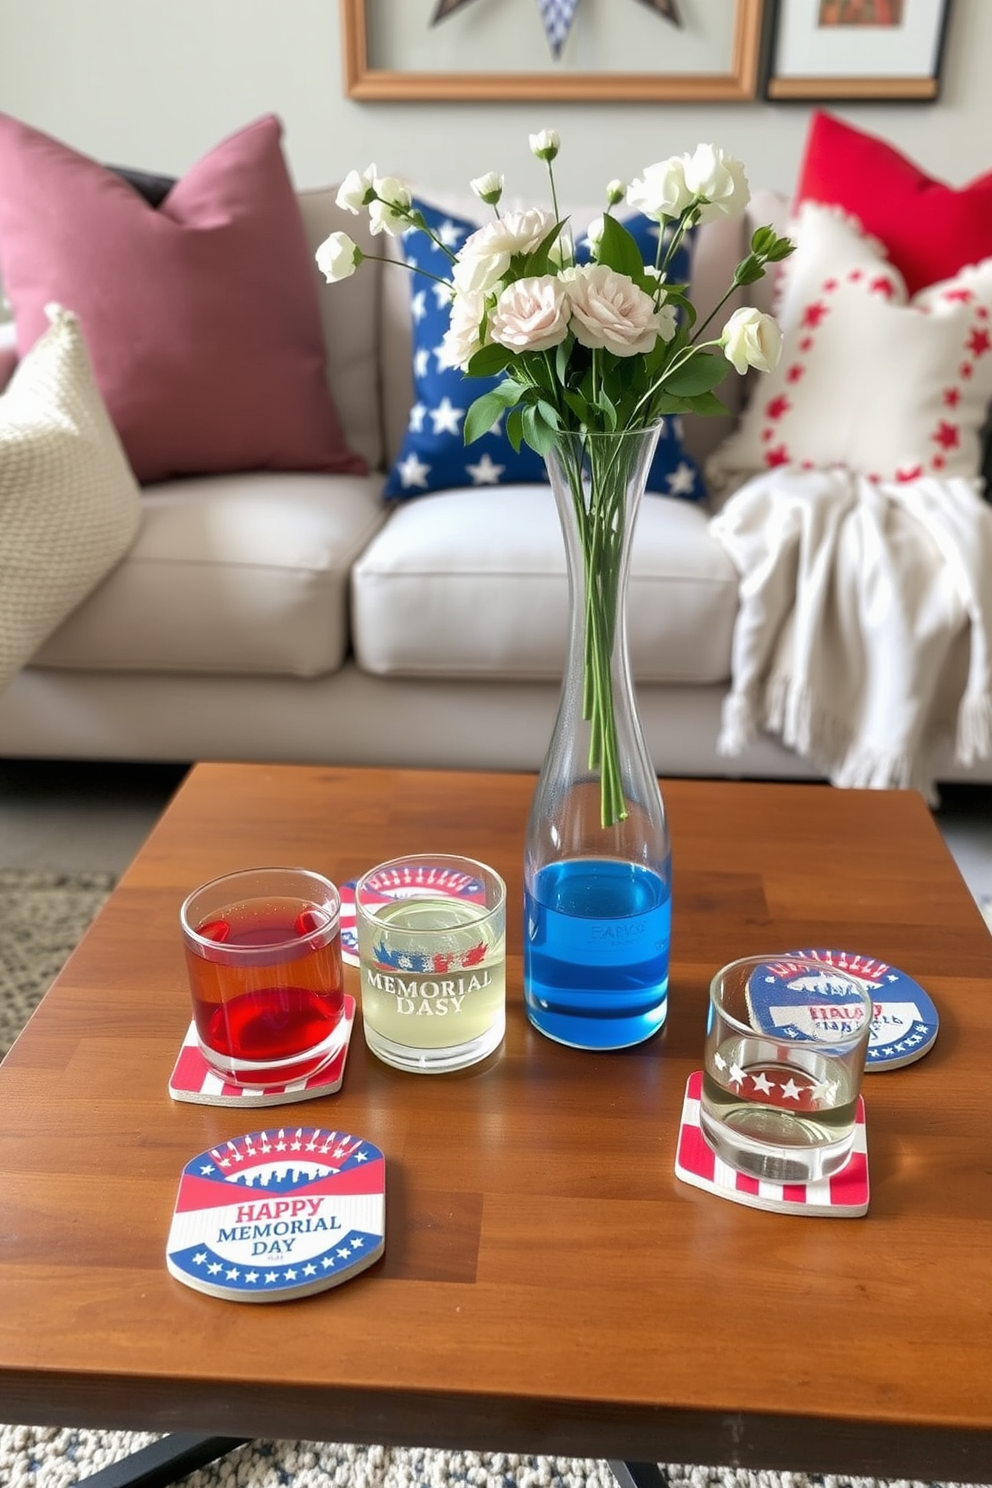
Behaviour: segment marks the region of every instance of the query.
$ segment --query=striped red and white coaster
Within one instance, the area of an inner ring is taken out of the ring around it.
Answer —
[[[340,1046],[329,1064],[308,1078],[283,1085],[262,1088],[241,1086],[225,1080],[210,1069],[200,1051],[194,1022],[190,1023],[169,1081],[169,1093],[174,1100],[211,1105],[249,1108],[280,1105],[333,1094],[341,1087],[356,1011],[356,1000],[346,993],[340,1026]]]
[[[686,1087],[675,1164],[676,1176],[684,1182],[736,1203],[773,1212],[795,1214],[810,1217],[857,1217],[866,1214],[869,1203],[869,1182],[864,1104],[859,1096],[853,1152],[845,1166],[831,1177],[808,1184],[780,1184],[750,1177],[737,1171],[715,1154],[706,1141],[701,1130],[699,1111],[703,1071],[696,1071],[690,1076]]]

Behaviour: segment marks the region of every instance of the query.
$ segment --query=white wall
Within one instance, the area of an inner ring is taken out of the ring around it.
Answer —
[[[490,168],[506,171],[508,192],[528,194],[540,192],[544,180],[527,150],[527,132],[551,124],[563,133],[559,186],[566,199],[600,201],[603,184],[612,177],[630,177],[647,163],[708,139],[743,158],[752,184],[789,190],[795,177],[809,110],[805,105],[387,104],[355,103],[343,97],[337,0],[0,0],[0,108],[105,161],[178,175],[221,138],[266,111],[284,119],[286,152],[298,186],[317,186],[338,180],[350,166],[376,161],[380,169],[437,187],[463,189],[469,177]],[[837,107],[835,111],[856,125],[889,138],[928,170],[957,185],[992,168],[992,0],[954,0],[942,101],[935,105]]]

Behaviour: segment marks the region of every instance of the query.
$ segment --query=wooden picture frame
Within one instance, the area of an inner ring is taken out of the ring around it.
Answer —
[[[359,101],[448,101],[471,102],[497,101],[668,102],[729,102],[754,100],[760,81],[762,26],[767,0],[734,0],[733,31],[729,66],[711,73],[619,72],[561,71],[551,72],[437,72],[382,69],[370,62],[367,5],[370,0],[339,0],[341,10],[343,71],[346,95]],[[410,0],[389,0],[398,5],[408,4]],[[621,0],[607,0],[619,9]]]
[[[772,101],[899,101],[934,102],[937,98],[952,0],[771,0],[766,32],[762,95]]]

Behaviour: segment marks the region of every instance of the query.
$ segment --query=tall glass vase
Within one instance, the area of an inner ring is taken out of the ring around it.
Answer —
[[[632,1046],[655,1034],[666,1018],[670,935],[670,844],[663,801],[640,726],[628,657],[625,605],[633,528],[661,426],[611,435],[562,435],[546,460],[565,540],[570,594],[570,633],[557,720],[532,803],[525,844],[525,1000],[529,1021],[546,1036],[576,1048],[600,1050]]]

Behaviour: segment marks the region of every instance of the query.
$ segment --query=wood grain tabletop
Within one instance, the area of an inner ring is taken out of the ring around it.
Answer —
[[[673,844],[673,949],[668,1026],[653,1041],[623,1053],[577,1052],[549,1042],[527,1024],[522,999],[522,842],[533,776],[208,763],[194,768],[0,1069],[0,1417],[12,1421],[452,1447],[992,1482],[992,940],[922,799],[913,793],[837,791],[825,786],[663,780]],[[226,870],[272,863],[304,864],[342,883],[386,858],[410,851],[461,852],[491,863],[508,881],[507,1037],[499,1053],[461,1074],[425,1077],[392,1070],[367,1053],[358,1019],[342,1089],[335,1097],[253,1112],[172,1102],[166,1084],[190,1015],[177,911],[191,887]],[[918,1064],[865,1076],[871,1207],[861,1219],[803,1219],[742,1208],[682,1184],[673,1169],[684,1083],[701,1062],[708,977],[733,957],[800,947],[851,949],[891,963],[922,984],[940,1010],[940,1037]],[[386,1255],[349,1283],[305,1300],[249,1307],[204,1296],[169,1277],[163,1254],[180,1173],[187,1159],[224,1139],[282,1122],[327,1126],[366,1137],[387,1155]]]

